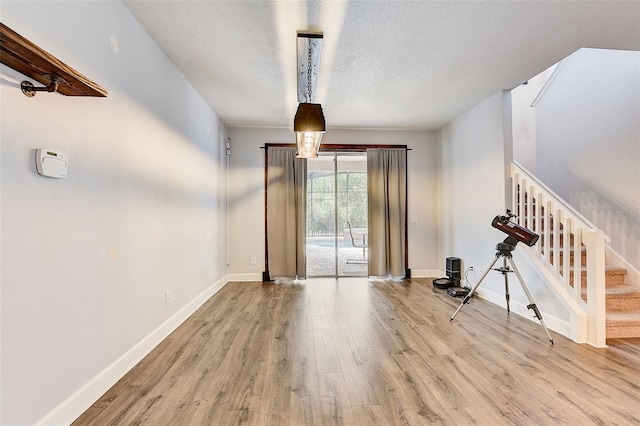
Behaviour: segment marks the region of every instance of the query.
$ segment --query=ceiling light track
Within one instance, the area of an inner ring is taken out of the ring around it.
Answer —
[[[323,38],[323,34],[311,34],[299,33],[297,40],[298,68],[298,97],[299,105],[294,120],[294,130],[296,134],[297,158],[316,158],[318,154],[322,137],[326,130],[326,126],[321,104],[314,103],[314,94],[316,86]]]

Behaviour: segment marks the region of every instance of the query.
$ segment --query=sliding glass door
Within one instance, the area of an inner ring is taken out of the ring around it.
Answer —
[[[307,232],[306,243],[307,265],[307,277],[334,276],[367,276],[368,248],[367,204],[367,172],[366,153],[362,152],[349,153],[331,152],[321,152],[318,158],[307,160]]]

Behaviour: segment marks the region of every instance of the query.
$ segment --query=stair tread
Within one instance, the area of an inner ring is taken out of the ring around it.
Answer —
[[[606,312],[606,320],[607,326],[616,325],[616,326],[629,325],[633,325],[640,324],[640,311],[630,311],[626,312]]]
[[[620,285],[607,287],[605,289],[607,297],[614,298],[619,297],[623,297],[636,296],[640,298],[640,288],[629,285],[624,284]]]
[[[626,268],[612,265],[605,265],[605,272],[611,273],[614,274],[627,274],[628,270]]]
[[[624,284],[605,286],[605,291],[607,298],[626,298],[630,296],[635,296],[640,298],[640,288],[631,285]],[[583,295],[586,294],[587,290],[585,286],[581,288]]]

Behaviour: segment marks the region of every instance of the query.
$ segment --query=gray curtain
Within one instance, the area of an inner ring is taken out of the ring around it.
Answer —
[[[406,148],[369,148],[367,152],[368,196],[368,221],[369,255],[368,272],[370,276],[389,277],[396,279],[404,278],[406,273],[405,266],[406,189]]]
[[[267,158],[267,240],[269,274],[271,278],[304,278],[306,274],[306,181],[307,170],[306,159],[296,159],[296,148],[282,147],[268,147]]]

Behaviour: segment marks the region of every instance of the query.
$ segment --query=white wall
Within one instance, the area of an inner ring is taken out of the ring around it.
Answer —
[[[440,200],[443,242],[442,247],[444,257],[452,256],[461,258],[464,264],[463,269],[472,266],[477,271],[493,258],[495,244],[503,239],[503,233],[491,227],[491,221],[498,214],[503,214],[505,207],[503,130],[502,115],[502,97],[497,94],[455,120],[439,132],[441,193]],[[490,279],[486,287],[491,288]]]
[[[18,88],[23,76],[4,65],[0,70],[1,118],[1,323],[2,355],[0,424],[25,425],[43,421],[52,424],[68,424],[203,300],[224,283],[225,168],[223,146],[226,132],[222,123],[120,2],[1,2],[2,22],[109,90],[108,98],[67,97],[57,94],[42,93],[27,99]],[[69,178],[58,181],[36,175],[33,151],[39,147],[57,148],[69,155]],[[165,290],[171,290],[171,304],[165,305]]]
[[[635,268],[640,271],[640,52],[591,49],[581,49],[570,57],[536,108],[537,124],[537,173],[542,181],[613,239],[610,245]]]
[[[511,106],[508,94],[498,93],[459,117],[439,131],[438,138],[439,143],[440,195],[442,250],[441,257],[459,257],[462,261],[463,271],[472,266],[475,271],[469,273],[469,284],[474,285],[495,258],[495,245],[506,238],[505,234],[491,226],[492,219],[505,211],[507,165],[512,159],[510,136],[511,128],[508,121]],[[513,258],[548,327],[564,334],[568,333],[569,313],[520,252],[523,248],[518,246],[513,254]],[[490,271],[478,289],[478,295],[501,306],[505,306],[504,277],[498,272]],[[515,276],[509,276],[512,311],[532,320],[532,313],[526,309],[528,301]],[[476,308],[471,304],[461,311],[455,321],[465,321],[464,310]],[[539,338],[547,340],[542,328]],[[502,266],[502,257],[495,266]]]
[[[549,80],[558,65],[555,64],[539,74],[530,78],[527,82],[511,90],[512,114],[513,140],[513,158],[522,166],[526,169],[535,174],[536,170],[536,108],[532,105]]]
[[[261,272],[265,270],[264,259],[264,150],[259,148],[266,143],[290,143],[296,140],[292,129],[229,128],[228,134],[231,139],[232,153],[230,161],[229,191],[230,219],[230,263],[229,267],[230,279],[247,280],[261,280]],[[408,216],[418,216],[418,224],[409,223],[409,263],[413,276],[432,276],[445,269],[444,260],[437,256],[438,237],[437,206],[437,148],[435,132],[425,131],[329,130],[323,138],[323,143],[346,144],[405,144],[413,150],[408,152]],[[250,257],[257,257],[257,265],[251,265]]]

